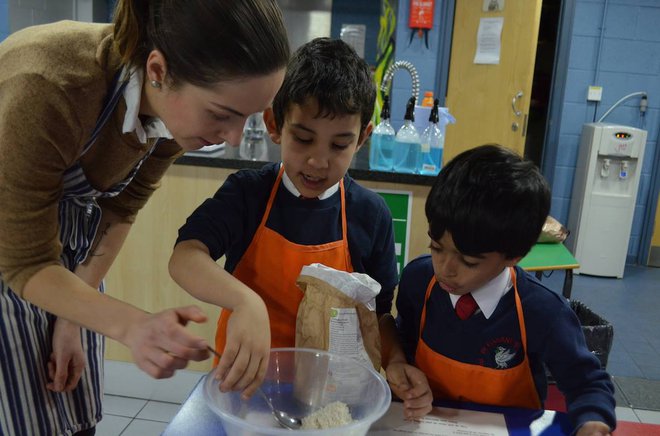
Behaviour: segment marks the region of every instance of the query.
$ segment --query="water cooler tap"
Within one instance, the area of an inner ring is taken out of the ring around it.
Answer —
[[[629,163],[626,159],[621,161],[621,166],[619,174],[619,179],[624,180],[628,178],[628,167]]]
[[[610,163],[610,159],[604,159],[603,162],[600,172],[601,177],[603,178],[607,178],[609,177]]]

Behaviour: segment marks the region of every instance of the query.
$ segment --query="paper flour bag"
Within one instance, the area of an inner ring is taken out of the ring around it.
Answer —
[[[304,293],[297,315],[295,347],[319,349],[355,358],[373,366],[379,372],[381,364],[380,339],[377,316],[375,310],[375,297],[380,291],[380,284],[366,274],[339,271],[317,263],[303,267],[296,283]]]

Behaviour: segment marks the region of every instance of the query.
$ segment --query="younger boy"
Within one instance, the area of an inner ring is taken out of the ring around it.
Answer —
[[[486,145],[459,154],[443,168],[429,194],[425,208],[429,226],[431,254],[415,259],[403,270],[397,298],[397,332],[391,316],[382,321],[390,327],[384,329],[385,367],[393,392],[404,400],[404,412],[407,417],[419,417],[429,412],[433,398],[521,408],[542,408],[547,392],[545,364],[566,397],[569,417],[580,435],[609,434],[615,425],[613,386],[610,378],[587,348],[578,319],[565,300],[515,265],[534,246],[549,211],[550,193],[547,184],[534,165],[503,147]]]
[[[264,120],[272,141],[281,145],[282,163],[271,163],[258,170],[242,170],[228,177],[213,198],[206,200],[189,218],[182,228],[170,262],[170,273],[177,283],[197,299],[223,307],[216,335],[216,350],[222,354],[218,369],[222,389],[244,390],[247,397],[263,378],[270,347],[295,347],[296,314],[304,293],[295,285],[302,266],[317,262],[342,271],[367,273],[382,285],[377,300],[378,315],[390,312],[397,275],[391,214],[380,196],[362,187],[346,174],[353,157],[370,134],[375,97],[375,87],[368,65],[344,41],[318,38],[302,46],[292,57],[281,89],[275,97],[272,108],[265,111]],[[226,255],[224,270],[214,262]]]

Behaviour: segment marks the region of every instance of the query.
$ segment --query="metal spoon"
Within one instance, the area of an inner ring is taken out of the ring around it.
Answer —
[[[291,416],[285,412],[279,410],[274,407],[270,399],[263,391],[260,387],[256,389],[257,391],[265,401],[269,407],[273,416],[280,425],[285,428],[292,430],[297,430],[301,428],[302,424],[301,419]],[[216,350],[209,346],[208,349],[215,355],[219,358],[221,358],[221,356]]]

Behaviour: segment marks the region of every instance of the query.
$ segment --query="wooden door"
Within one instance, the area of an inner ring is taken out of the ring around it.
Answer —
[[[497,143],[515,150],[522,155],[524,150],[526,128],[534,68],[542,0],[506,0],[502,12],[483,12],[481,0],[456,0],[452,45],[446,105],[457,120],[456,124],[447,126],[444,156],[444,162],[463,151],[487,143]],[[500,57],[499,64],[475,64],[474,59],[477,46],[477,35],[481,18],[489,18],[503,17]]]

